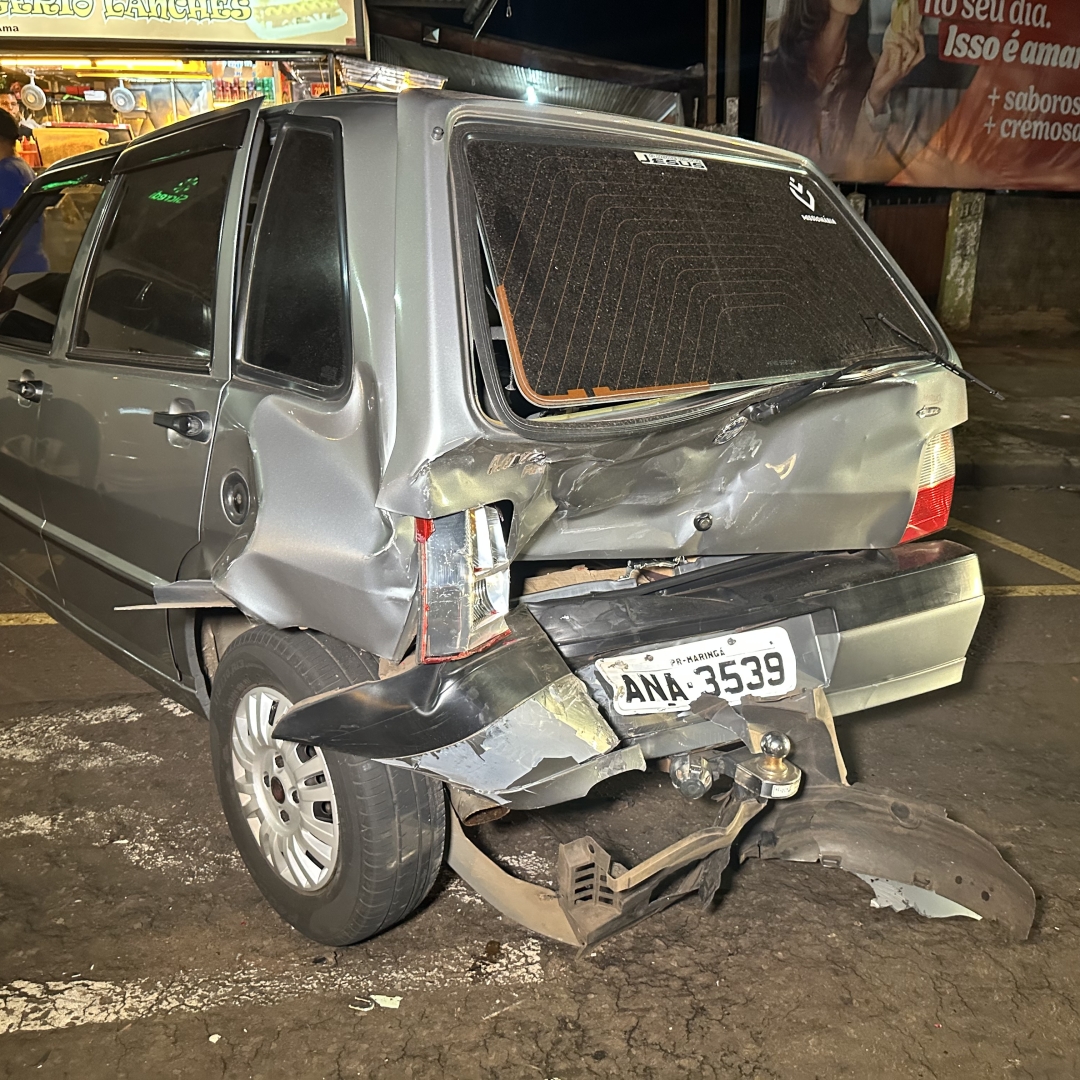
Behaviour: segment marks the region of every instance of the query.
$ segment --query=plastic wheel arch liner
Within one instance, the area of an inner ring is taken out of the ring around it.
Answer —
[[[950,819],[943,808],[856,784],[844,787],[811,782],[795,801],[775,805],[752,825],[741,841],[741,859],[755,857],[821,864],[867,878],[883,879],[941,896],[980,918],[1001,922],[1013,937],[1022,940],[1028,936],[1035,916],[1035,896],[1029,884],[1004,860],[993,844],[962,824]],[[920,910],[919,902],[908,904]]]

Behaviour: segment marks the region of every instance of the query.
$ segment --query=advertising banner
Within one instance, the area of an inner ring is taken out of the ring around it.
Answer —
[[[808,155],[835,180],[935,187],[1080,190],[1080,0],[767,0],[757,139]]]
[[[186,42],[199,43],[337,45],[354,44],[356,36],[353,0],[0,0],[0,47],[18,48],[19,41],[29,38],[77,41],[87,39]]]

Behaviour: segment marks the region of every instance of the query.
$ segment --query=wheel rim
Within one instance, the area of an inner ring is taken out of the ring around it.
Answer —
[[[292,886],[307,891],[318,889],[332,876],[339,856],[339,830],[337,808],[332,782],[321,750],[314,746],[271,738],[271,733],[276,721],[293,704],[275,689],[258,686],[244,694],[235,712],[232,734],[233,777],[242,812],[263,854],[276,873]]]

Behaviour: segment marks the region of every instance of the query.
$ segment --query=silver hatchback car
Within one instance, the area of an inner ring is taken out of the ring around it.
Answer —
[[[1022,937],[1033,919],[1032,891],[990,845],[933,806],[848,782],[832,717],[956,683],[984,600],[976,556],[932,535],[946,524],[953,485],[952,429],[966,418],[965,386],[950,344],[888,255],[809,161],[765,146],[634,120],[442,92],[323,99],[262,111],[250,102],[60,164],[37,178],[0,230],[0,563],[32,600],[110,656],[210,721],[213,766],[227,821],[247,866],[271,905],[304,934],[333,945],[361,941],[402,919],[425,898],[444,860],[505,914],[554,939],[586,945],[694,891],[711,901],[732,855],[818,862],[863,876],[892,907],[997,919]],[[674,798],[714,800],[715,820],[630,867],[587,836],[560,846],[551,889],[507,874],[474,841],[478,822],[580,798],[601,781],[648,766],[668,773]]]

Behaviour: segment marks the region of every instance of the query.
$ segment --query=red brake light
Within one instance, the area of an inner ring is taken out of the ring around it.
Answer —
[[[916,498],[908,523],[900,542],[904,543],[929,535],[946,527],[950,512],[955,480],[955,458],[951,431],[944,431],[928,440],[923,449],[920,465]]]
[[[950,512],[955,480],[950,478],[932,487],[920,489],[917,494],[914,506],[900,543],[912,541],[941,530],[946,527]]]

